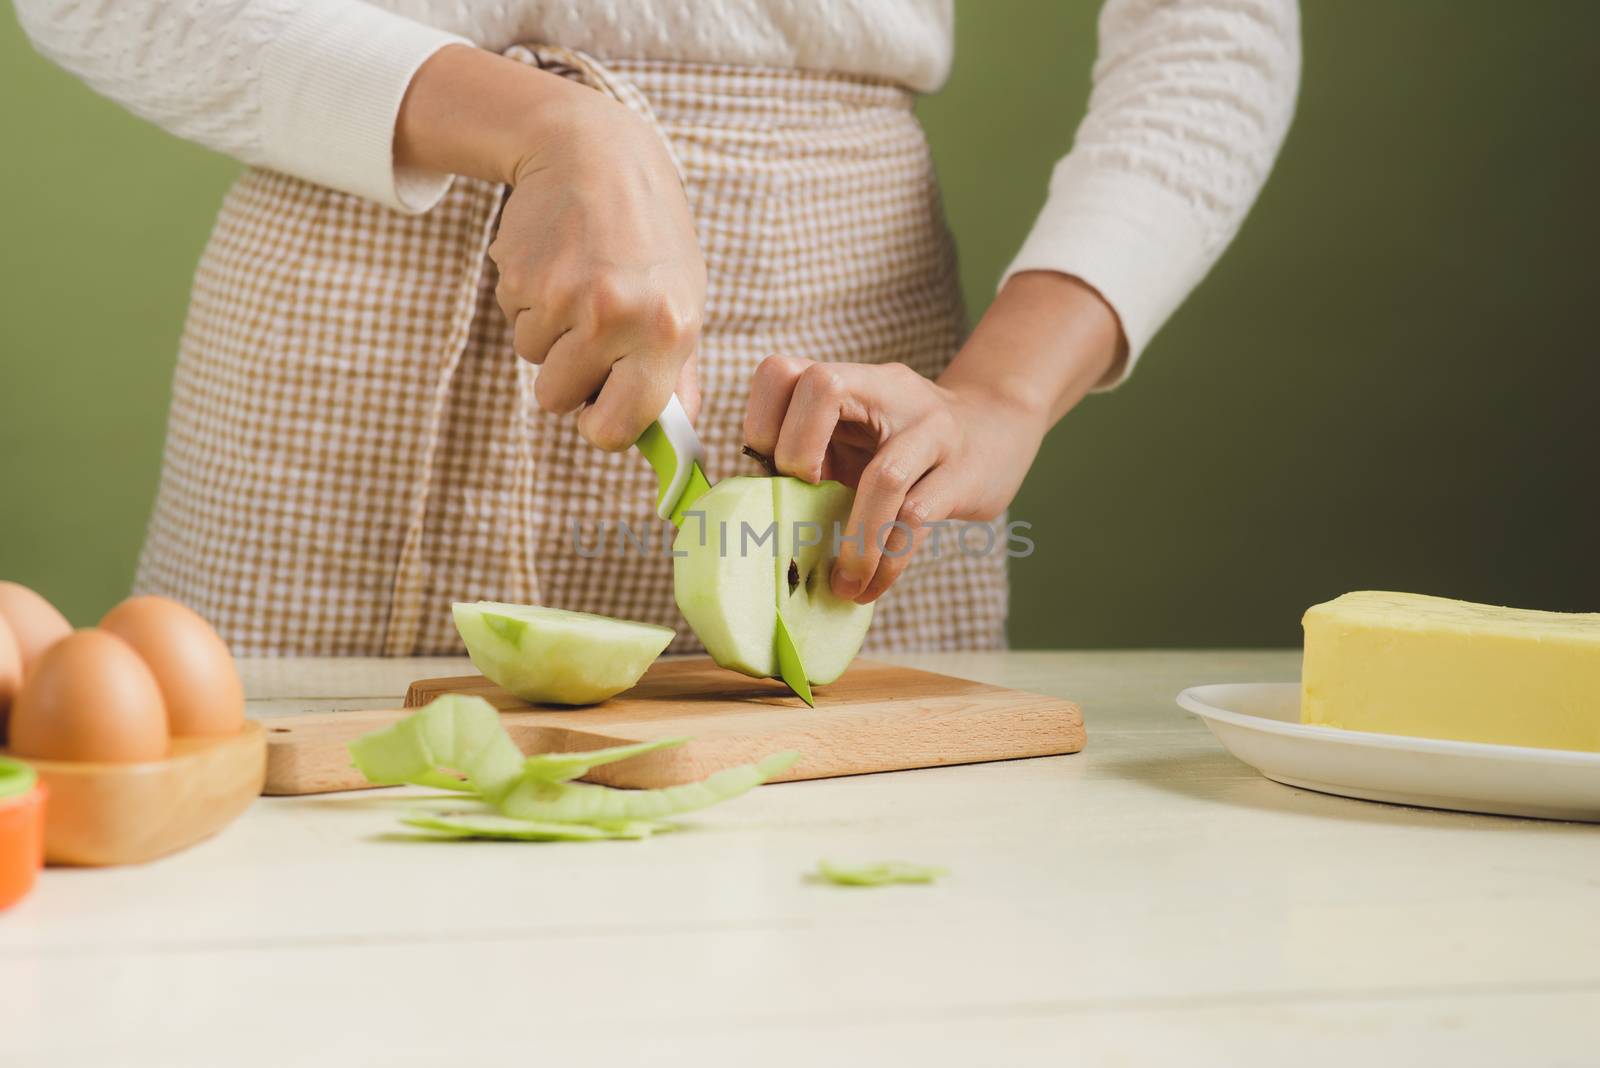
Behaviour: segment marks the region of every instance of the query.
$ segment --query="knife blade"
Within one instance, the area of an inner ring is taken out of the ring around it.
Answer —
[[[798,652],[788,631],[780,609],[776,617],[775,647],[780,677],[798,697],[810,707],[815,707],[815,702],[806,673]]]

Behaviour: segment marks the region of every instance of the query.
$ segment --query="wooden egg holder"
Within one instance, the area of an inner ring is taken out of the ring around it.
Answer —
[[[246,809],[261,792],[266,772],[266,735],[261,723],[248,719],[238,734],[222,738],[175,738],[163,760],[126,764],[27,759],[47,788],[45,847],[46,860],[54,864],[101,866],[143,863],[183,849],[215,834]]]

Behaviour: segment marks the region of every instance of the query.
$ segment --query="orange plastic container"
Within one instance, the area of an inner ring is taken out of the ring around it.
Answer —
[[[44,782],[39,782],[25,793],[0,799],[0,911],[20,901],[31,890],[44,863],[45,817],[47,790]]]

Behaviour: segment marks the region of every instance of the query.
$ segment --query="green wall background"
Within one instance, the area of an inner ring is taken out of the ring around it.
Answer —
[[[1595,343],[1600,174],[1589,45],[1600,33],[1600,5],[1540,0],[1510,7],[1487,0],[1308,0],[1304,14],[1306,68],[1297,121],[1272,180],[1232,251],[1150,347],[1130,384],[1079,407],[1052,436],[1013,511],[1033,524],[1039,552],[1016,564],[1012,639],[1020,647],[1293,645],[1304,606],[1352,588],[1395,588],[1552,609],[1600,610],[1600,366]],[[47,593],[78,623],[89,623],[127,590],[158,472],[165,405],[190,274],[235,165],[141,124],[34,55],[12,19],[0,18],[0,571]],[[969,305],[976,316],[1041,201],[1051,162],[1068,146],[1087,94],[1097,3],[959,2],[957,65],[948,88],[922,104],[960,246]]]

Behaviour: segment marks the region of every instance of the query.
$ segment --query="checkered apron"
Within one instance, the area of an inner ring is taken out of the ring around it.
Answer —
[[[135,585],[182,600],[206,616],[242,655],[422,655],[460,652],[448,607],[454,599],[547,604],[675,627],[673,652],[700,648],[674,605],[669,527],[654,517],[656,480],[639,453],[605,454],[584,442],[571,419],[541,412],[533,394],[537,368],[513,355],[511,332],[494,302],[495,270],[486,255],[506,188],[461,178],[433,210],[414,217],[277,173],[252,169],[230,191],[197,272],[176,372],[162,479]],[[656,126],[676,156],[707,263],[710,288],[698,360],[704,400],[698,423],[713,479],[753,471],[740,454],[742,419],[753,367],[768,353],[867,363],[902,362],[931,377],[949,362],[965,330],[955,264],[925,141],[905,89],[880,82],[820,73],[636,60],[599,62],[573,50],[539,47],[509,53],[613,95]],[[1008,598],[1004,553],[921,555],[880,603],[867,648],[886,651],[1000,647]],[[648,552],[618,537],[619,523],[646,536]]]

